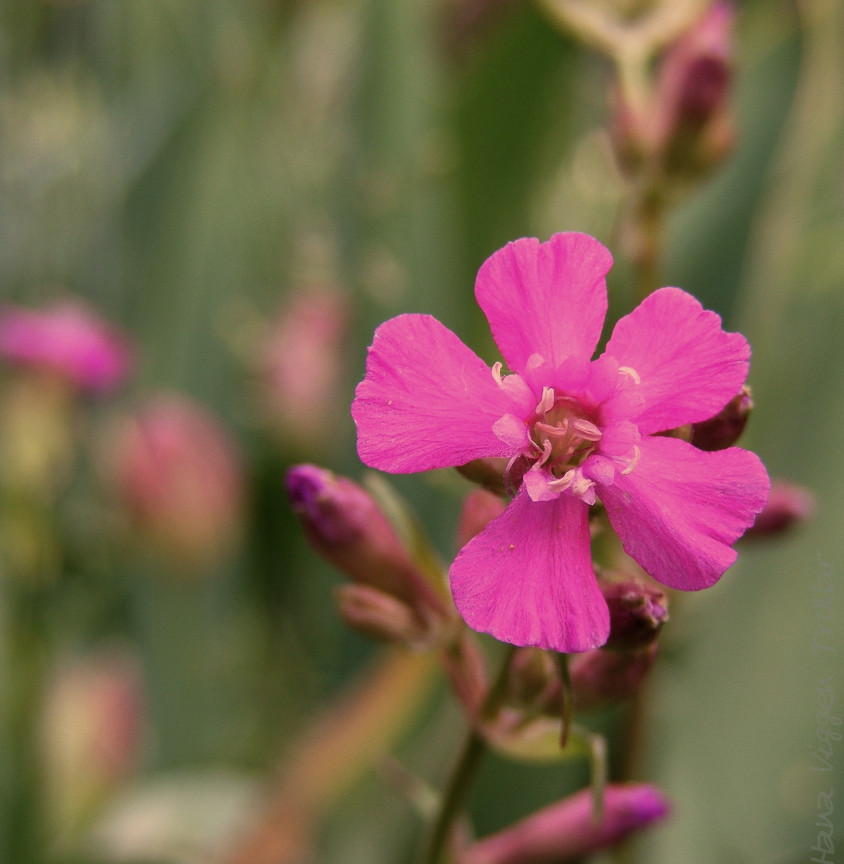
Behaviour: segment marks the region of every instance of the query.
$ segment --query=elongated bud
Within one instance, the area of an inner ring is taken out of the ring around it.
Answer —
[[[655,642],[668,618],[667,598],[664,592],[655,586],[638,579],[630,577],[620,581],[609,582],[601,579],[600,586],[610,612],[610,636],[604,648],[622,651],[633,651],[646,647]]]
[[[699,449],[707,451],[715,451],[725,449],[733,445],[738,441],[744,430],[748,421],[753,405],[750,388],[746,386],[717,414],[708,420],[692,425],[691,437],[690,442]]]
[[[338,609],[341,618],[346,625],[368,637],[380,641],[420,645],[426,641],[428,634],[415,613],[407,604],[390,595],[368,585],[353,583],[339,586],[335,592]]]
[[[596,710],[632,697],[638,690],[656,658],[657,645],[653,644],[641,651],[631,652],[608,651],[600,648],[570,658],[569,672],[576,711]]]
[[[748,537],[766,537],[783,533],[794,526],[811,518],[815,508],[815,498],[809,490],[801,486],[780,481],[773,481],[768,501],[763,509],[758,515],[753,525],[743,536]]]
[[[258,346],[255,359],[259,375],[261,406],[268,422],[287,442],[309,453],[325,449],[330,443],[334,426],[332,412],[342,401],[339,397],[344,373],[343,348],[349,325],[349,307],[338,287],[326,284],[303,287],[289,299]]]
[[[585,789],[518,822],[508,828],[474,843],[458,854],[459,864],[561,864],[579,859],[595,851],[615,845],[628,835],[665,818],[669,811],[668,801],[657,788],[647,784],[610,784],[604,790],[603,813],[599,821],[595,822],[591,789]]]
[[[106,443],[111,458],[106,465],[121,500],[139,533],[172,560],[187,566],[207,566],[226,553],[238,535],[244,495],[242,467],[235,443],[215,416],[200,405],[181,395],[162,393],[149,399],[146,404],[117,423]]]
[[[373,497],[359,485],[348,479],[316,466],[307,464],[292,467],[287,474],[287,488],[292,507],[300,517],[307,537],[318,552],[353,581],[373,587],[404,602],[415,610],[421,605],[427,609],[442,612],[442,604],[432,587],[414,563],[393,527]]]

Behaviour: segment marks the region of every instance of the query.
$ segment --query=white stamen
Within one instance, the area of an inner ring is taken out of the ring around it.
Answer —
[[[569,488],[575,480],[575,469],[569,469],[562,477],[548,482],[548,488],[555,492],[560,492]]]
[[[641,379],[638,373],[631,367],[623,366],[618,369],[619,372],[627,375],[632,378],[636,385],[641,384]]]
[[[641,454],[639,446],[633,446],[634,453],[627,465],[620,473],[623,475],[629,475],[634,469],[639,460]]]
[[[495,380],[499,387],[503,388],[504,386],[501,373],[503,365],[500,361],[494,363],[491,370],[492,376],[494,380]]]
[[[538,415],[543,415],[553,407],[555,398],[553,388],[547,387],[543,387],[542,396],[535,410]]]
[[[580,418],[572,420],[572,426],[580,438],[591,441],[599,441],[602,437],[602,432],[596,425],[587,420]]]

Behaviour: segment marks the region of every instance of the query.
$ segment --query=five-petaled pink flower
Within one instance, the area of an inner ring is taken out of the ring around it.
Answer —
[[[683,290],[668,287],[656,291],[616,325],[603,354],[591,362],[607,309],[606,274],[613,263],[608,250],[588,235],[565,232],[542,244],[532,238],[515,241],[491,256],[479,271],[475,293],[511,374],[503,374],[500,362],[490,368],[451,331],[429,315],[408,314],[386,321],[376,331],[352,410],[358,430],[358,452],[364,464],[398,474],[461,465],[480,458],[507,457],[507,478],[517,492],[505,511],[464,547],[450,567],[450,581],[456,605],[468,626],[514,644],[577,653],[605,643],[609,629],[608,608],[597,584],[591,560],[589,508],[599,497],[626,552],[660,583],[684,590],[698,590],[714,584],[737,557],[730,545],[745,531],[768,498],[769,477],[757,456],[738,447],[704,453],[681,439],[656,434],[714,416],[741,389],[748,371],[750,349],[742,334],[723,332],[720,318]]]

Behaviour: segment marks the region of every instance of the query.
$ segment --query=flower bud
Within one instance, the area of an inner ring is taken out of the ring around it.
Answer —
[[[159,394],[133,415],[124,419],[115,432],[112,443],[112,470],[119,493],[138,530],[170,558],[184,564],[198,565],[211,563],[224,552],[236,535],[242,507],[243,485],[239,460],[233,444],[215,417],[185,397]]]
[[[418,617],[409,606],[396,598],[368,585],[352,583],[339,586],[335,593],[339,613],[341,618],[346,625],[368,637],[379,641],[404,643],[412,645],[424,642],[427,635]]]
[[[762,511],[758,514],[754,523],[745,533],[744,537],[763,537],[783,533],[795,525],[811,518],[815,508],[815,498],[809,490],[798,485],[780,481],[773,481],[768,501]]]
[[[506,507],[506,502],[500,497],[484,489],[479,489],[469,494],[464,501],[458,524],[456,539],[458,548],[462,548],[475,536],[481,532],[491,520],[503,513]]]
[[[66,834],[76,829],[105,796],[131,773],[139,756],[144,714],[140,672],[133,659],[121,653],[91,657],[77,661],[58,672],[48,687],[41,731],[46,777],[46,791],[57,834]]]
[[[744,385],[741,391],[717,414],[708,420],[693,424],[690,442],[699,449],[707,451],[715,451],[725,449],[735,444],[743,433],[753,407],[750,388]]]
[[[621,581],[611,582],[601,579],[599,583],[610,612],[610,636],[603,648],[623,651],[632,651],[646,647],[656,641],[668,617],[666,594],[656,586],[635,578],[630,577]]]
[[[575,861],[596,851],[614,845],[630,834],[666,817],[669,810],[669,803],[658,789],[648,784],[610,784],[604,791],[602,816],[595,821],[591,789],[585,789],[535,813],[499,832],[473,843],[457,855],[459,864],[561,864]]]
[[[669,48],[664,57],[657,76],[655,99],[655,122],[663,156],[663,168],[668,175],[696,175],[706,171],[725,155],[723,131],[728,117],[726,104],[732,73],[732,55],[731,38],[734,20],[733,10],[728,3],[719,1],[712,4],[695,25]],[[711,128],[721,129],[714,138],[708,133]]]
[[[507,497],[508,493],[504,477],[507,466],[507,459],[501,458],[481,458],[457,467],[456,470],[467,479],[482,486],[490,492],[501,497]]]
[[[608,651],[600,648],[570,657],[569,672],[575,710],[589,711],[609,706],[619,701],[632,697],[638,690],[656,658],[657,645],[653,644],[643,650],[632,652]]]
[[[425,619],[430,611],[443,612],[443,605],[432,586],[414,563],[393,527],[373,497],[362,487],[348,479],[316,466],[304,464],[291,468],[287,475],[287,488],[292,507],[299,516],[309,541],[322,556],[354,581],[374,588],[403,602],[419,613],[427,610],[421,617]]]
[[[506,696],[504,702],[514,707],[548,713],[549,704],[554,706],[552,713],[559,714],[558,706],[561,698],[561,689],[559,667],[550,653],[539,648],[517,648],[514,653],[508,669]]]
[[[269,423],[288,442],[307,449],[308,453],[324,448],[330,443],[334,427],[331,409],[342,401],[338,397],[344,373],[342,351],[347,332],[349,312],[346,301],[337,289],[329,286],[318,286],[300,291],[289,300],[259,346],[257,361],[263,408]]]
[[[0,308],[0,356],[16,365],[53,374],[65,380],[80,391],[94,393],[111,391],[121,384],[128,375],[130,363],[127,340],[107,325],[89,309],[77,301],[57,303],[42,310],[33,310],[7,305]]]

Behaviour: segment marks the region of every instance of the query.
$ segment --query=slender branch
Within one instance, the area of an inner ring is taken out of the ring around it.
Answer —
[[[487,751],[485,740],[478,730],[480,724],[497,710],[506,684],[508,670],[515,650],[513,646],[508,647],[497,677],[487,695],[479,715],[470,728],[458,760],[454,768],[422,859],[422,864],[440,864],[455,823],[462,809],[466,797],[475,779],[483,757]]]

